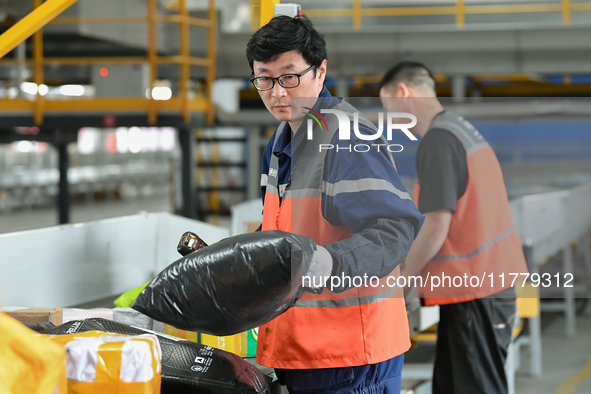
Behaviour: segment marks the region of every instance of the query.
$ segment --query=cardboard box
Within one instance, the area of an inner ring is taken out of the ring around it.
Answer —
[[[36,323],[34,324],[49,322],[57,326],[62,324],[63,314],[61,309],[53,308],[42,308],[32,307],[28,308],[24,307],[0,307],[0,312],[4,312],[9,316],[21,322]]]
[[[217,336],[182,330],[177,329],[169,325],[165,324],[164,327],[164,334],[184,339],[230,352],[236,354],[241,357],[255,357],[258,337],[258,328],[253,329],[239,334],[228,336]]]

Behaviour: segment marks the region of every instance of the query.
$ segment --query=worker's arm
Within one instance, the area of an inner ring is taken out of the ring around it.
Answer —
[[[420,185],[420,193],[418,197],[418,205],[420,210],[425,216],[425,221],[419,235],[413,244],[408,256],[402,266],[402,275],[417,275],[440,250],[447,236],[449,230],[452,214],[456,212],[457,202],[465,192],[468,179],[468,174],[465,149],[457,138],[447,130],[433,129],[428,132],[423,139],[417,151],[417,173]]]
[[[403,218],[382,218],[370,220],[362,230],[351,237],[334,243],[324,245],[332,257],[332,276],[345,277],[366,277],[376,276],[380,278],[387,276],[404,260],[411,247],[415,234],[415,230],[411,222]],[[340,286],[332,290],[336,292],[346,291],[348,287]]]
[[[420,233],[414,242],[402,266],[402,270],[401,275],[406,276],[413,275],[417,275],[440,250],[447,236],[451,221],[452,214],[450,210],[444,209],[426,213],[425,220]]]
[[[338,151],[330,150],[327,156],[325,170],[325,178],[331,185],[331,192],[323,197],[323,216],[330,223],[337,226],[346,225],[353,233],[351,237],[324,246],[332,257],[332,276],[362,277],[365,275],[370,276],[384,277],[391,273],[404,259],[421,227],[424,218],[419,212],[404,187],[386,151],[358,152]],[[333,140],[333,145],[341,144],[348,145],[350,141],[338,141],[338,134]],[[336,292],[346,291],[346,287],[332,289]],[[364,143],[358,139],[353,139],[353,143]]]

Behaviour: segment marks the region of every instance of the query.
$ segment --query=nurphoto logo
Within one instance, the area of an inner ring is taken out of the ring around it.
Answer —
[[[353,132],[358,139],[365,141],[375,141],[379,139],[386,142],[392,140],[393,130],[401,130],[411,141],[418,141],[409,129],[413,128],[417,124],[417,120],[416,116],[410,113],[386,113],[386,134],[384,137],[384,113],[380,112],[378,115],[378,127],[375,134],[362,134],[359,130],[359,112],[353,113]],[[319,127],[321,131],[328,130],[328,126],[326,121],[322,114],[332,114],[336,116],[339,124],[339,140],[351,140],[351,126],[350,115],[340,110],[332,109],[321,109],[320,113],[311,108],[303,107],[311,112],[304,112],[305,116],[309,116],[313,119],[307,119],[307,140],[313,140],[314,120]],[[369,152],[374,146],[378,152],[381,147],[386,147],[389,152],[393,153],[402,152],[403,146],[399,144],[374,144],[351,144],[348,146],[336,146],[336,151],[361,152]],[[326,150],[335,149],[334,144],[319,144],[319,151]],[[409,119],[411,122],[403,123],[394,123],[394,120]]]

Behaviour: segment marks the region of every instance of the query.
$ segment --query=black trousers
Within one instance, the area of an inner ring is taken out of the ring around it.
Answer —
[[[504,364],[516,314],[516,306],[513,289],[509,289],[511,293],[505,291],[489,297],[461,303],[440,306],[440,319],[437,332],[436,357],[433,378],[433,394],[506,394],[508,390]]]

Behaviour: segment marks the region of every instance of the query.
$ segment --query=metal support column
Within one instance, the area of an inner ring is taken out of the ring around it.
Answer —
[[[190,43],[189,39],[190,35],[189,29],[190,25],[188,24],[189,12],[186,4],[186,0],[178,0],[180,14],[181,16],[181,21],[179,26],[180,32],[180,53],[182,61],[181,64],[179,85],[179,94],[182,104],[181,103],[182,108],[181,113],[186,123],[190,122],[190,109],[188,99],[190,76]]]
[[[23,42],[16,47],[16,55],[18,63],[16,70],[17,74],[16,77],[17,81],[17,85],[19,89],[19,93],[18,96],[22,98],[24,95],[22,88],[22,83],[26,81],[27,77],[26,54],[26,42]]]
[[[576,313],[574,287],[565,287],[564,292],[564,306],[566,329],[567,337],[574,337],[576,330]],[[563,249],[563,275],[567,273],[574,274],[574,266],[572,246],[569,244]]]
[[[208,20],[209,20],[207,36],[208,36],[207,51],[207,55],[208,63],[206,75],[206,97],[210,100],[207,112],[207,123],[214,123],[215,119],[215,108],[211,100],[213,96],[213,84],[215,80],[216,64],[217,17],[216,0],[209,0]]]
[[[342,77],[337,79],[336,94],[336,96],[341,98],[345,98],[349,96],[349,88],[348,79],[344,77]]]
[[[258,127],[254,127],[248,130],[248,172],[247,195],[249,200],[260,198],[261,159],[262,155],[260,154],[261,148],[263,142],[261,136],[262,129]]]
[[[507,350],[507,354],[504,367],[507,380],[508,394],[515,394],[515,373],[516,365],[515,361],[516,359],[515,354],[517,350],[515,343],[515,339],[513,336]]]
[[[582,248],[582,252],[584,264],[586,278],[585,279],[586,292],[585,297],[590,298],[591,296],[591,247],[590,243],[591,239],[590,240],[591,233],[585,233],[580,242]]]
[[[148,56],[150,71],[149,95],[150,103],[148,113],[148,120],[151,125],[157,124],[158,114],[155,101],[153,97],[153,89],[155,86],[155,82],[157,79],[157,61],[156,32],[157,5],[156,0],[148,0]]]
[[[482,97],[482,87],[480,83],[472,81],[471,92],[471,97],[478,98]]]
[[[529,326],[530,370],[531,375],[538,377],[542,375],[542,353],[541,330],[541,317],[539,313],[537,316],[528,319]],[[528,239],[523,249],[528,268],[531,274],[538,273],[538,268],[533,261],[533,248],[532,241]]]
[[[194,155],[195,147],[195,139],[190,127],[188,125],[179,128],[179,138],[181,150],[181,175],[182,205],[181,214],[186,217],[191,218],[196,218],[195,177],[195,159]]]
[[[57,142],[59,175],[58,196],[58,216],[59,224],[65,224],[70,222],[70,200],[69,193],[68,170],[69,166],[68,141],[62,140]]]
[[[41,28],[33,35],[33,49],[34,71],[34,81],[39,88],[44,82],[43,48],[43,36]],[[37,89],[37,97],[35,101],[34,119],[35,123],[39,125],[43,123],[44,115],[44,98]],[[42,4],[42,0],[33,0],[33,7],[37,10],[41,8]]]
[[[454,101],[459,102],[463,101],[466,96],[466,77],[463,75],[456,75],[452,77],[452,94]]]

